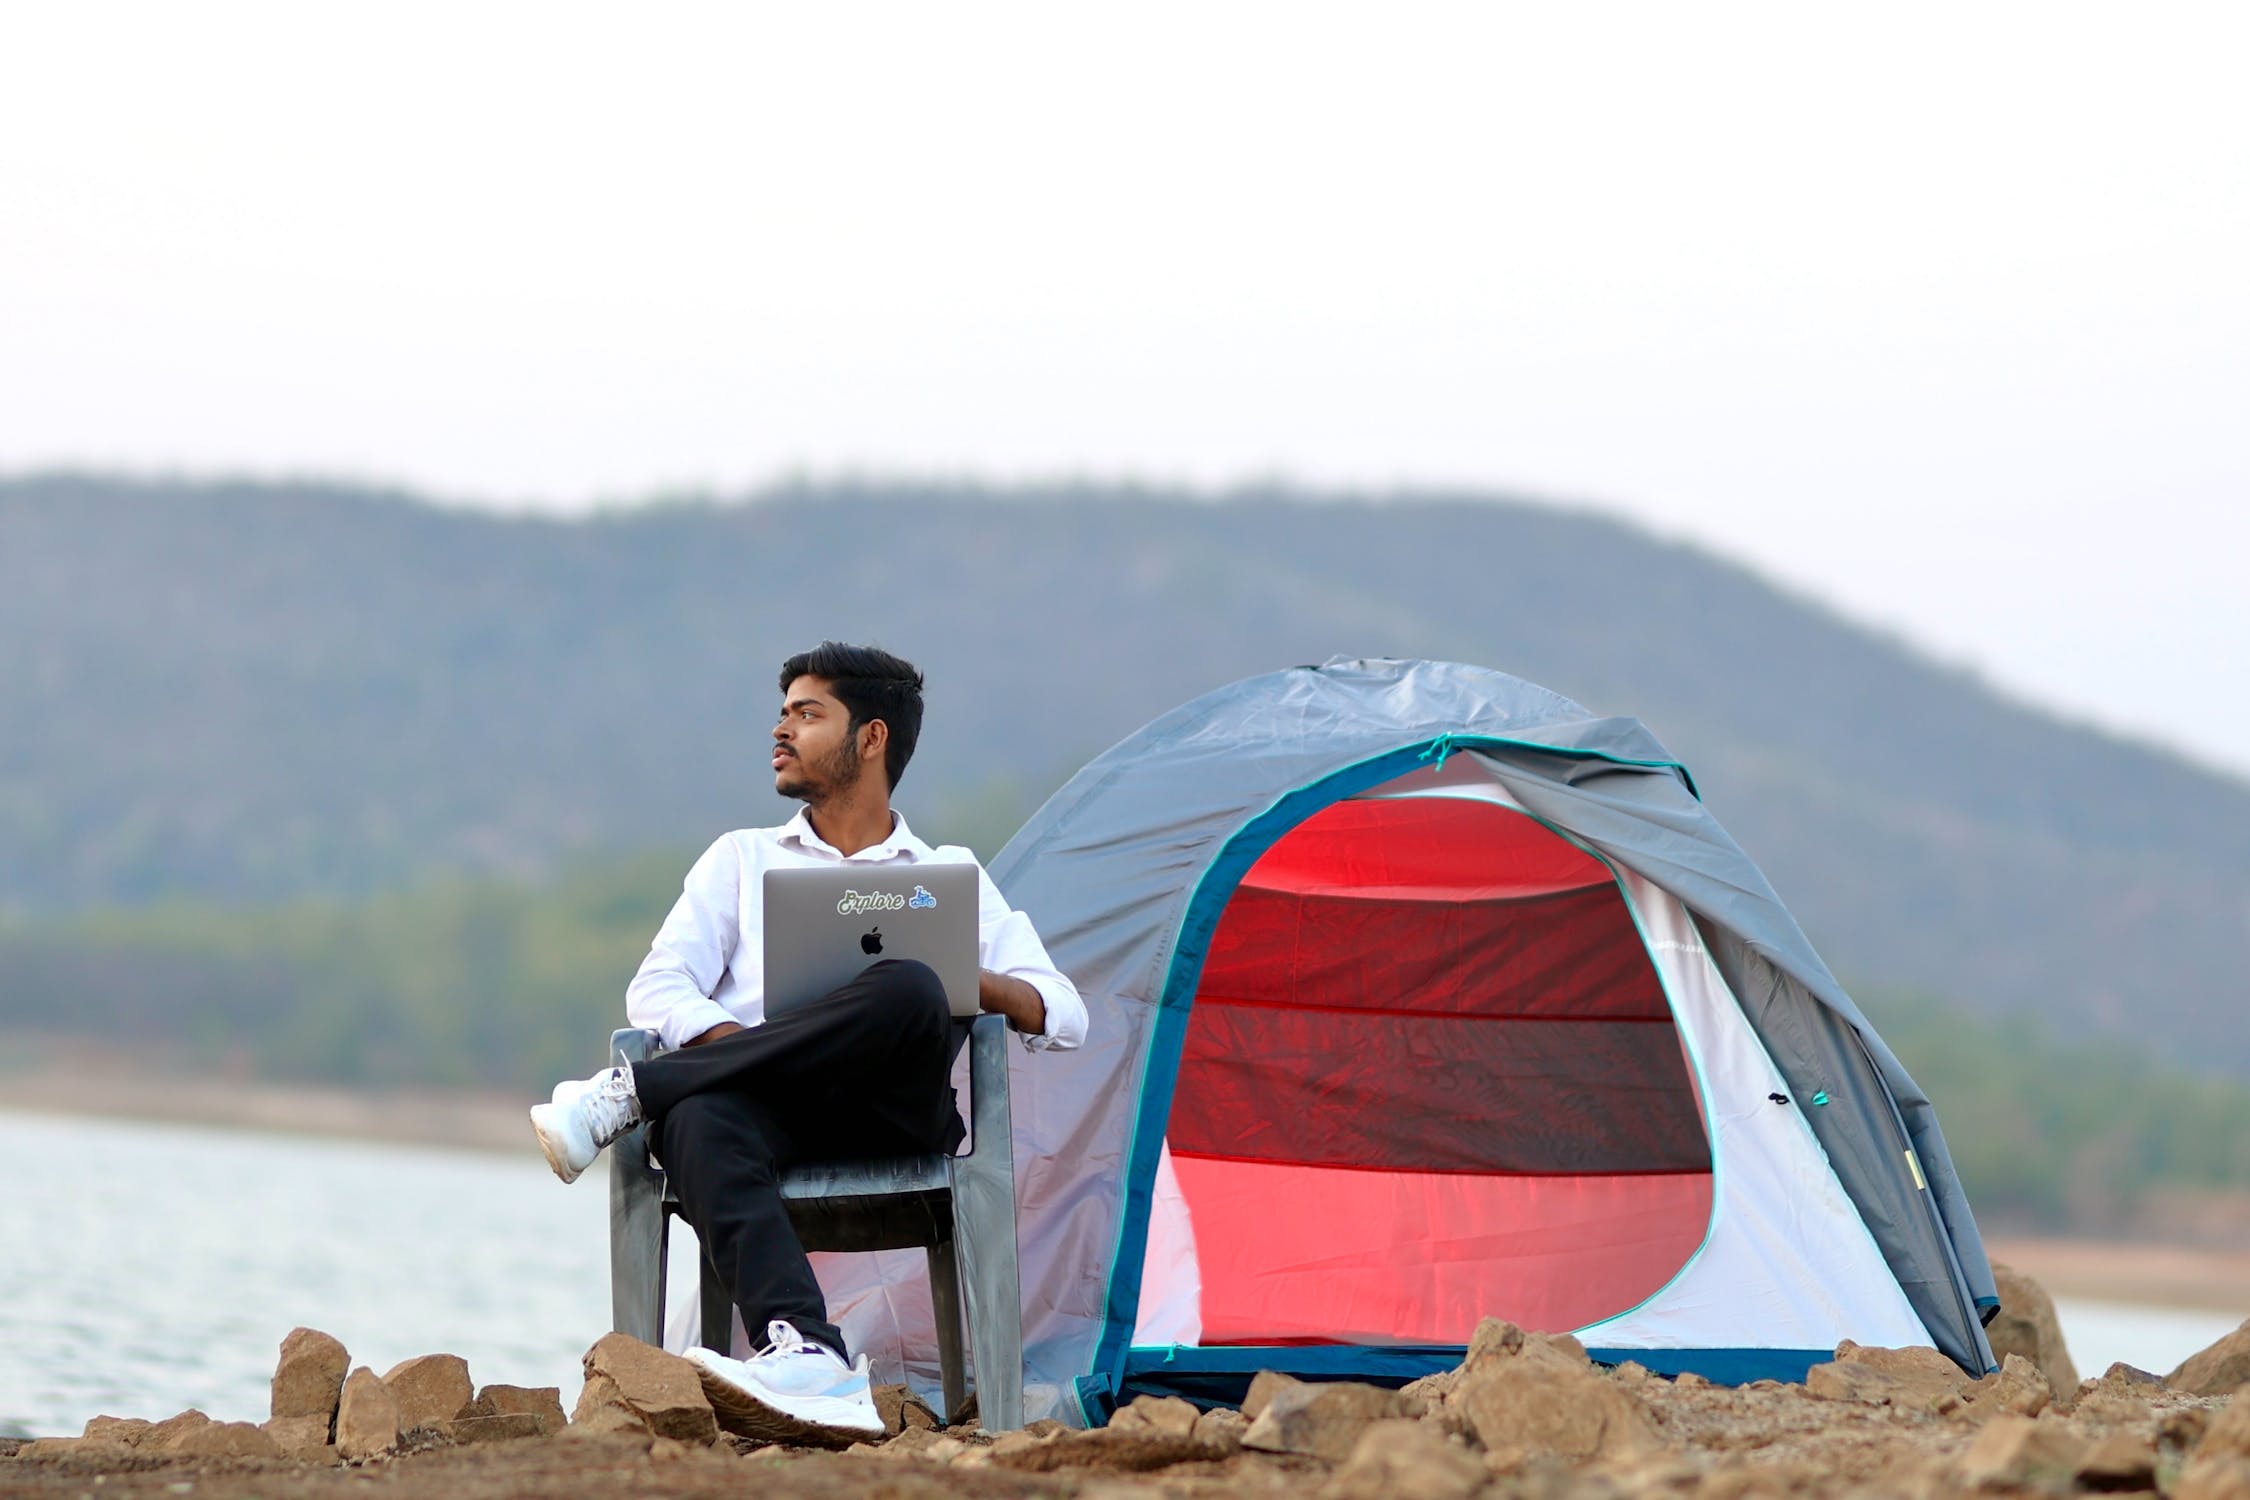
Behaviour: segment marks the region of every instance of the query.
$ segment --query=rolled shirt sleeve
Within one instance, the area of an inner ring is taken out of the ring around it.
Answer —
[[[716,1025],[738,1019],[712,998],[741,939],[739,913],[742,872],[740,854],[732,838],[721,838],[700,857],[684,879],[682,893],[667,916],[626,993],[626,1013],[631,1025],[657,1031],[662,1047],[675,1050]]]
[[[1040,1035],[1023,1034],[1024,1045],[1031,1050],[1068,1049],[1081,1045],[1087,1033],[1088,1019],[1084,1003],[1071,980],[1054,966],[1027,915],[1010,908],[994,882],[979,863],[980,919],[980,967],[1025,981],[1040,993],[1045,1007],[1045,1029]]]

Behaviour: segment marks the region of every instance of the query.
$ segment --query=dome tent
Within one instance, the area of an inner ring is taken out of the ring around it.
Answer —
[[[1703,808],[1687,773],[1647,731],[1498,672],[1441,662],[1337,661],[1241,681],[1167,713],[1087,765],[1031,818],[990,867],[1088,1001],[1092,1032],[1081,1050],[1021,1057],[1012,1072],[1029,1405],[1088,1422],[1144,1391],[1237,1400],[1254,1370],[1395,1382],[1456,1364],[1480,1315],[1578,1336],[1596,1357],[1729,1380],[1800,1377],[1839,1342],[1933,1345],[1976,1374],[1993,1366],[1981,1319],[1998,1306],[1991,1273],[1929,1103],[1829,973],[1757,869]],[[899,1339],[897,1282],[877,1297],[830,1290],[854,1341]]]

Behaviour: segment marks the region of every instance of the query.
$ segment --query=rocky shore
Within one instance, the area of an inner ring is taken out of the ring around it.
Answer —
[[[776,1491],[811,1497],[956,1495],[1218,1500],[1500,1500],[1505,1497],[1872,1495],[1922,1497],[2008,1493],[2142,1493],[2182,1500],[2250,1500],[2250,1324],[2163,1376],[2120,1365],[2078,1382],[2039,1289],[2013,1276],[2004,1290],[2011,1312],[1994,1326],[2004,1368],[1974,1380],[1931,1350],[1841,1347],[1799,1385],[1765,1381],[1737,1389],[1590,1362],[1577,1342],[1486,1319],[1461,1365],[1398,1390],[1259,1375],[1242,1409],[1199,1410],[1180,1399],[1139,1398],[1094,1432],[1043,1421],[1024,1433],[984,1434],[968,1412],[950,1427],[902,1387],[880,1388],[881,1438],[750,1419],[712,1400],[689,1362],[614,1333],[587,1350],[585,1387],[567,1418],[557,1389],[474,1384],[462,1359],[433,1353],[376,1375],[327,1334],[299,1328],[282,1341],[266,1423],[216,1422],[193,1410],[158,1421],[98,1416],[78,1436],[0,1442],[0,1495],[358,1495],[498,1497],[593,1492],[679,1496]]]

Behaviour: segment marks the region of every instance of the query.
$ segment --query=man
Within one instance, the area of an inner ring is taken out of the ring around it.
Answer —
[[[771,736],[775,791],[806,804],[786,825],[726,833],[695,864],[626,995],[627,1016],[673,1050],[638,1065],[563,1084],[530,1117],[551,1167],[572,1182],[605,1146],[644,1118],[686,1218],[730,1287],[747,1329],[765,1328],[767,1348],[744,1362],[701,1348],[689,1353],[721,1398],[732,1392],[804,1421],[878,1432],[865,1355],[851,1363],[778,1194],[777,1173],[798,1161],[954,1151],[965,1134],[950,1085],[949,1008],[934,971],[916,962],[879,961],[819,1001],[769,1020],[764,1016],[762,871],[775,867],[977,862],[967,848],[924,845],[889,804],[921,728],[923,676],[907,662],[878,649],[829,642],[782,665],[783,709]],[[1072,983],[1053,966],[1026,917],[1012,910],[980,867],[980,1001],[1036,1049],[1076,1046],[1085,1036],[1086,1010]]]

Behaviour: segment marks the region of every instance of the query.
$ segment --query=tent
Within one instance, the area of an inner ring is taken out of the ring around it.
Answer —
[[[1839,1343],[1934,1346],[1976,1374],[1994,1364],[1981,1325],[1998,1306],[1992,1275],[1929,1103],[1829,973],[1758,870],[1702,807],[1688,773],[1636,720],[1596,717],[1563,697],[1495,671],[1448,663],[1339,660],[1240,681],[1164,715],[1089,764],[1039,810],[990,866],[1087,998],[1092,1035],[1078,1052],[1023,1055],[1012,1070],[1030,1412],[1092,1423],[1140,1392],[1238,1400],[1252,1371],[1397,1382],[1455,1364],[1481,1315],[1577,1335],[1597,1358],[1732,1381],[1799,1378]],[[886,1271],[822,1269],[849,1337],[896,1351],[917,1341],[901,1297],[919,1268],[902,1260]]]

